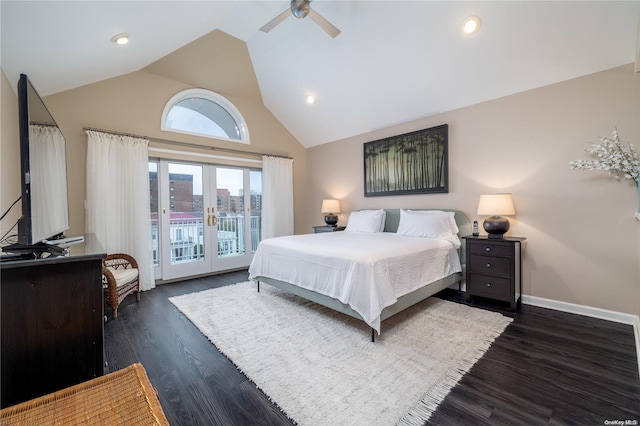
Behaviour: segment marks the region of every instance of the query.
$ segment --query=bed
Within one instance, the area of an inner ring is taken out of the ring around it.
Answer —
[[[457,237],[471,234],[471,223],[463,212],[455,210],[414,210],[386,209],[382,210],[369,210],[361,212],[384,212],[379,232],[349,232],[350,224],[344,232],[309,234],[266,239],[260,242],[249,270],[249,278],[257,283],[258,290],[263,282],[363,321],[371,327],[371,337],[374,342],[376,332],[380,334],[382,321],[448,287],[462,281],[462,264],[465,259],[464,246]],[[458,235],[452,238],[417,238],[407,231],[407,218],[429,217],[446,211]],[[356,223],[354,217],[355,211],[350,218],[350,223]],[[353,227],[350,231],[360,231]]]

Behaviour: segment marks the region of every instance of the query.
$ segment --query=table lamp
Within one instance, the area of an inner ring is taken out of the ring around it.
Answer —
[[[484,220],[483,225],[484,230],[488,233],[488,238],[494,238],[498,239],[503,238],[504,234],[509,230],[510,226],[508,219],[501,216],[506,215],[515,215],[515,210],[513,200],[511,194],[492,194],[488,195],[481,195],[478,206],[477,214],[483,216],[489,216]]]
[[[327,226],[336,227],[338,220],[338,216],[334,213],[340,213],[340,205],[339,200],[329,199],[325,199],[322,203],[321,213],[325,213],[326,214],[324,219]]]

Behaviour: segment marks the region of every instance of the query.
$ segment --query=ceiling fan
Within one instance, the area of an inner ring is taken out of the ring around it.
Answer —
[[[291,0],[290,8],[284,11],[266,24],[260,30],[267,33],[283,21],[291,14],[297,18],[301,19],[306,17],[307,15],[329,35],[333,38],[339,35],[341,31],[339,30],[333,25],[310,7],[310,0]]]

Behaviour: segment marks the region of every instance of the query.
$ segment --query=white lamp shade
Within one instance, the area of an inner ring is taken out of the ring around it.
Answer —
[[[327,199],[329,200],[323,200],[322,204],[321,213],[340,213],[340,205],[339,200]]]
[[[515,215],[515,208],[511,194],[491,194],[489,195],[481,195],[479,201],[477,215],[488,216]]]

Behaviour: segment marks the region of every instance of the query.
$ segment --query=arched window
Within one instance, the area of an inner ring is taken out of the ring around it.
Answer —
[[[190,89],[181,92],[172,97],[166,105],[163,111],[161,125],[161,130],[219,139],[248,144],[250,143],[248,129],[242,116],[235,106],[225,98],[214,92],[202,89]]]

